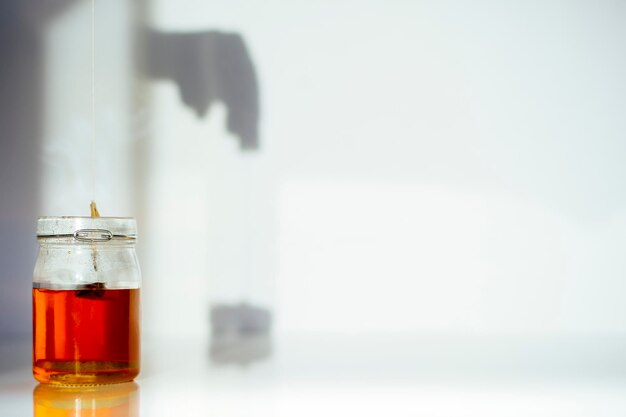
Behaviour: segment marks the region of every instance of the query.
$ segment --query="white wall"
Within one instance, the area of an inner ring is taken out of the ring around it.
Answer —
[[[44,89],[45,109],[41,160],[42,166],[42,200],[41,215],[89,215],[89,204],[94,195],[102,216],[129,216],[134,214],[133,207],[132,181],[133,167],[132,103],[135,72],[132,47],[132,4],[124,0],[96,1],[95,20],[96,69],[95,76],[96,118],[96,161],[92,157],[92,132],[91,1],[72,2],[43,28],[44,50]],[[95,191],[92,171],[95,165]]]
[[[626,191],[625,155],[626,65],[626,5],[609,1],[590,2],[320,1],[217,2],[153,0],[152,24],[165,32],[217,29],[242,33],[253,56],[261,85],[262,147],[258,154],[240,154],[234,139],[224,132],[224,106],[215,107],[207,120],[199,120],[181,104],[173,84],[161,81],[151,87],[153,152],[151,156],[150,197],[144,257],[148,298],[145,317],[151,331],[174,335],[200,334],[206,330],[209,301],[248,299],[275,309],[279,331],[413,331],[511,333],[626,333],[625,274]]]

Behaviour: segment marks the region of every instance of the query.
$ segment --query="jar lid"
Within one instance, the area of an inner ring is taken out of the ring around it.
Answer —
[[[37,225],[37,238],[58,237],[73,237],[78,240],[89,241],[107,241],[114,238],[131,239],[136,239],[137,235],[136,219],[128,217],[95,217],[62,216],[60,217],[39,217]]]

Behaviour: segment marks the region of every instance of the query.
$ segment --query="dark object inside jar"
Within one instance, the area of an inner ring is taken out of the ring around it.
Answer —
[[[106,287],[104,282],[100,282],[93,283],[81,285],[80,289],[76,290],[75,293],[76,296],[79,297],[91,299],[102,298],[105,292]]]

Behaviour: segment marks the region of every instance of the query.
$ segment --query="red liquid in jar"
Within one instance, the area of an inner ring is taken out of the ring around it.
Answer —
[[[67,290],[33,289],[33,374],[38,381],[46,383],[71,384],[102,384],[132,381],[139,374],[140,345],[139,338],[139,289],[107,289],[97,284],[92,284],[83,289]]]

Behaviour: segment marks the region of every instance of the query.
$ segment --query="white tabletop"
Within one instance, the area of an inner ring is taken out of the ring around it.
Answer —
[[[563,338],[547,340],[543,338],[475,339],[389,335],[385,336],[308,335],[223,341],[218,345],[199,340],[154,340],[143,343],[143,371],[136,383],[116,388],[116,404],[127,404],[106,414],[94,414],[90,407],[110,407],[111,391],[101,393],[90,391],[59,401],[40,389],[33,397],[37,385],[30,375],[30,344],[23,342],[0,343],[0,416],[14,417],[51,415],[49,410],[64,409],[68,416],[217,416],[451,416],[626,416],[626,378],[622,340]],[[33,411],[33,402],[46,405]]]

